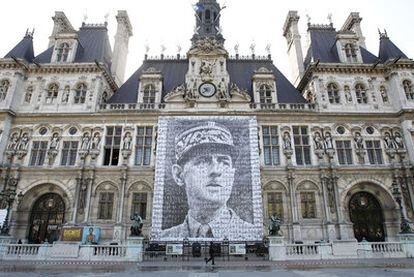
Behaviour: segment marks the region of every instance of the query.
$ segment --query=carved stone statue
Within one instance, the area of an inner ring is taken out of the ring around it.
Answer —
[[[363,139],[360,133],[358,131],[355,135],[354,139],[356,148],[360,150],[364,149],[363,140]]]
[[[18,148],[19,138],[18,140],[18,135],[17,133],[13,133],[11,137],[10,138],[9,145],[8,143],[7,149],[10,150],[17,150]]]
[[[395,148],[394,142],[392,138],[391,137],[390,133],[386,132],[388,133],[385,133],[384,140],[386,148],[387,149],[391,149]]]
[[[396,133],[394,137],[394,139],[395,145],[397,149],[404,149],[404,145],[403,138],[402,138],[400,133]]]
[[[330,133],[328,131],[325,135],[325,141],[324,141],[326,149],[331,149],[335,148],[333,146],[332,137]]]
[[[95,133],[92,139],[91,144],[91,150],[98,150],[99,148],[100,142],[101,140],[100,135],[97,131],[97,133]]]
[[[81,146],[81,150],[89,150],[90,141],[90,137],[88,133],[84,133],[83,137],[82,138]]]
[[[123,142],[123,150],[131,150],[132,139],[131,134],[132,133],[127,132],[124,137]]]
[[[320,133],[318,132],[316,132],[314,136],[315,148],[315,150],[320,150],[324,149],[323,139],[322,138]]]
[[[283,138],[283,149],[286,150],[292,150],[292,146],[290,134],[287,132],[285,132]]]
[[[142,236],[142,233],[143,221],[141,217],[138,213],[136,213],[130,218],[133,222],[132,225],[130,229],[131,233],[131,236],[138,236],[136,237]]]
[[[60,139],[58,133],[54,133],[51,139],[51,141],[49,149],[52,150],[58,150],[59,143]]]
[[[229,96],[227,92],[227,90],[225,86],[224,81],[221,81],[218,85],[218,91],[217,98],[220,100],[229,100],[230,97]]]
[[[280,236],[280,228],[283,223],[283,220],[275,213],[273,213],[270,218],[269,223],[269,235],[272,236]]]
[[[19,141],[17,146],[17,150],[21,151],[25,151],[28,150],[29,138],[28,134],[26,133],[24,133],[21,137]]]
[[[203,60],[201,63],[200,70],[200,75],[202,75],[206,76],[211,77],[213,73],[213,68],[215,64],[215,62],[212,62]]]

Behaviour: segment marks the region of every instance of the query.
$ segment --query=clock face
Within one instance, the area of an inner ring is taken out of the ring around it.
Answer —
[[[212,97],[216,92],[216,86],[212,83],[202,83],[199,88],[199,92],[202,96],[207,97]]]

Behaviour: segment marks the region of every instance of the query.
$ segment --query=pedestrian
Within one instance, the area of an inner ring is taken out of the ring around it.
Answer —
[[[213,242],[210,242],[209,253],[210,256],[209,259],[206,260],[206,264],[208,264],[209,261],[212,261],[212,265],[215,265],[215,259],[214,261],[215,253],[215,246]]]

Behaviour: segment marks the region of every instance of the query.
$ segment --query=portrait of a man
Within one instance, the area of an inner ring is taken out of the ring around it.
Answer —
[[[254,158],[257,153],[250,153],[257,150],[257,133],[252,137],[251,132],[256,122],[250,118],[232,117],[230,121],[223,118],[211,118],[198,117],[193,119],[168,117],[159,119],[167,124],[160,123],[160,129],[165,125],[165,130],[160,130],[160,136],[158,140],[159,147],[157,151],[157,160],[152,237],[163,240],[185,239],[220,240],[224,239],[235,240],[261,239],[262,222],[260,209],[261,205],[260,183],[252,175],[256,169],[253,163],[257,162]],[[250,140],[256,136],[256,144],[252,147]],[[260,218],[254,218],[257,213]]]

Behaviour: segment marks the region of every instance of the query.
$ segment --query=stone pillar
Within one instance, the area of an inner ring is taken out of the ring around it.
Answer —
[[[91,173],[91,178],[88,178],[87,182],[88,186],[87,191],[87,199],[86,203],[85,214],[84,223],[89,224],[90,220],[90,212],[92,199],[92,188],[94,184],[95,178],[95,173],[93,170]]]
[[[286,260],[286,247],[283,241],[284,238],[281,236],[269,236],[269,260],[272,261],[282,261]]]
[[[143,248],[143,244],[144,238],[142,237],[128,237],[127,240],[127,247],[126,258],[129,262],[130,261],[142,262],[143,258],[143,253],[144,249]]]
[[[118,211],[119,211],[118,215],[117,224],[121,224],[122,223],[124,208],[124,204],[125,194],[127,179],[127,171],[126,167],[122,169],[122,175],[120,179],[121,183],[120,189],[119,192]]]
[[[74,201],[72,213],[72,218],[71,222],[72,224],[76,224],[77,218],[78,209],[79,199],[80,186],[81,186],[82,179],[83,178],[80,177],[76,178],[75,198]]]

